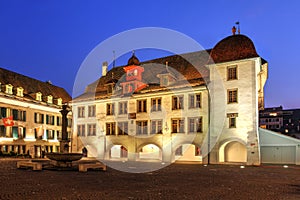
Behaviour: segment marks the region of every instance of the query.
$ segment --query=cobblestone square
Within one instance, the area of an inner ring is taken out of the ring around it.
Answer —
[[[120,200],[125,199],[271,199],[300,199],[300,166],[289,166],[288,168],[278,165],[255,167],[248,167],[242,168],[238,165],[210,165],[206,167],[204,165],[189,163],[190,164],[176,163],[154,172],[136,174],[132,173],[121,172],[108,167],[107,171],[92,170],[85,173],[74,171],[55,171],[49,170],[37,171],[33,171],[29,169],[16,169],[16,159],[0,159],[0,178],[1,186],[0,199],[62,199],[66,200],[73,199],[116,199]]]

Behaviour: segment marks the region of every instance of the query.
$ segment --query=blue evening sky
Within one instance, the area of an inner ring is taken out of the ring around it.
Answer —
[[[112,0],[108,1],[96,0],[0,0],[0,66],[7,69],[44,81],[51,80],[53,84],[63,87],[71,94],[75,76],[81,64],[89,53],[100,43],[111,36],[130,29],[145,27],[161,27],[176,30],[194,39],[206,49],[212,48],[217,42],[231,34],[231,28],[237,20],[241,23],[241,33],[246,35],[252,39],[260,56],[269,61],[269,78],[265,88],[266,107],[277,106],[281,105],[285,108],[300,108],[300,95],[298,83],[300,71],[300,57],[299,53],[300,41],[300,1],[294,0],[287,1],[271,0],[242,0],[238,1],[230,0],[218,0],[212,1],[190,0],[185,1],[173,0],[148,1],[134,0],[121,1]],[[137,56],[142,60],[153,58],[153,54],[139,56],[137,50]],[[119,59],[117,65],[125,65],[125,60]],[[99,66],[99,78],[101,74],[101,59]]]

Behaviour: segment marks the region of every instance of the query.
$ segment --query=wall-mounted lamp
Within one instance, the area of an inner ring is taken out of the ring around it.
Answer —
[[[165,128],[164,128],[166,132],[169,130],[167,122],[165,122]]]

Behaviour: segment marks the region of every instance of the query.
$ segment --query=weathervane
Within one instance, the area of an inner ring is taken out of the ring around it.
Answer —
[[[240,22],[238,20],[235,24],[237,25],[238,29],[238,34],[240,34]]]

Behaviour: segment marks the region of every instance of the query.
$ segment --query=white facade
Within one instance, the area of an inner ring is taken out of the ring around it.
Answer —
[[[260,76],[266,77],[267,71],[267,64],[263,65],[261,63],[261,57],[254,58],[222,63],[210,66],[210,68],[215,68],[210,70],[211,74],[210,78],[212,83],[218,79],[222,80],[223,88],[217,86],[212,88],[212,113],[211,126],[215,128],[220,121],[220,115],[224,115],[225,121],[220,134],[220,129],[214,132],[214,128],[212,128],[211,138],[217,138],[216,144],[212,151],[212,162],[245,162],[250,165],[256,165],[260,164],[259,140],[258,133],[258,108],[259,96],[263,94],[263,89],[266,79],[261,78]],[[228,80],[228,68],[235,65],[237,69],[237,79],[233,80]],[[236,90],[238,95],[237,98],[237,102],[231,103],[228,102],[228,92],[231,90]],[[229,126],[229,121],[232,114],[236,119],[236,126],[231,128]],[[236,156],[227,156],[227,151],[237,151]],[[220,113],[220,104],[225,106],[223,113]],[[219,103],[223,101],[225,102],[223,104]],[[227,148],[231,146],[228,150]]]
[[[128,160],[137,160],[145,158],[151,158],[157,160],[161,160],[165,162],[171,162],[175,160],[175,151],[183,145],[189,144],[193,144],[191,148],[195,149],[194,145],[201,149],[203,139],[207,135],[208,125],[208,102],[207,91],[204,86],[194,88],[185,89],[178,91],[160,92],[145,94],[139,94],[126,98],[118,98],[75,103],[73,104],[74,122],[74,133],[78,133],[78,127],[82,125],[86,127],[90,124],[96,124],[97,128],[96,136],[89,136],[88,129],[85,135],[77,140],[78,144],[72,143],[79,153],[85,145],[88,150],[90,156],[94,156],[103,159],[109,159],[117,156],[112,156],[111,150],[116,151],[114,147],[120,145],[126,148],[128,152]],[[119,123],[128,122],[128,135],[118,135],[118,129],[115,135],[107,135],[106,123],[116,123],[116,129]],[[189,132],[189,118],[202,118],[202,132]],[[88,107],[96,104],[96,115],[93,117],[86,117],[78,118],[78,112],[75,111],[80,107],[84,107],[86,111],[85,116],[88,116]],[[201,94],[201,108],[189,108],[189,95]],[[176,95],[184,97],[184,109],[172,110],[172,97]],[[172,120],[180,119],[184,120],[184,128],[183,132],[177,133],[172,133]],[[160,111],[151,111],[151,99],[161,98],[162,106]],[[137,123],[141,121],[147,122],[147,134],[137,134]],[[152,121],[161,121],[161,133],[157,134],[151,134],[152,129],[151,125]],[[140,100],[146,100],[147,104],[147,108],[146,112],[137,112],[137,102]],[[111,103],[115,104],[115,115],[106,115],[106,106]],[[127,113],[119,114],[119,108],[118,103],[127,102],[128,108]],[[145,155],[145,146],[152,144],[156,151],[151,155]],[[190,159],[197,161],[201,160],[201,155],[194,156],[189,155]],[[129,113],[136,113],[135,119],[128,119]],[[144,147],[144,154],[140,152]]]
[[[72,98],[62,89],[48,83],[39,81],[5,69],[0,68],[0,117],[2,118],[0,121],[0,146],[1,156],[15,155],[22,156],[27,156],[37,158],[43,157],[43,153],[50,152],[59,152],[59,140],[61,137],[61,114],[60,112],[63,101],[65,103]],[[9,125],[4,123],[6,118],[10,118],[13,123]],[[73,116],[69,115],[70,123]],[[71,122],[70,125],[68,131],[71,132]]]
[[[241,35],[234,35],[221,40],[209,53],[209,57],[205,57],[202,53],[194,53],[188,54],[197,62],[197,55],[200,60],[208,60],[193,67],[186,62],[181,62],[177,55],[154,60],[153,62],[166,63],[166,70],[158,70],[146,64],[140,64],[135,55],[130,58],[126,67],[114,68],[94,83],[87,87],[87,92],[72,101],[74,119],[74,137],[77,141],[73,143],[73,148],[80,152],[84,146],[88,149],[89,155],[106,160],[153,160],[167,162],[172,162],[176,160],[191,161],[201,161],[205,163],[241,163],[249,165],[260,165],[262,160],[260,134],[258,128],[259,110],[264,108],[264,88],[268,75],[268,63],[257,54],[253,43],[248,37]],[[190,95],[201,94],[201,107],[193,108],[189,105],[191,101]],[[149,85],[143,85],[143,81],[154,75],[160,78],[159,85],[154,86]],[[182,109],[174,109],[174,96],[181,97],[184,105]],[[127,86],[131,84],[136,86],[138,82],[140,88],[130,95],[126,95]],[[152,111],[153,99],[160,98],[161,111]],[[104,89],[110,84],[120,89],[118,82],[121,82],[122,90],[117,90],[111,94]],[[160,120],[161,132],[155,132],[151,134],[153,127],[152,121]],[[194,132],[194,118],[201,122],[201,131]],[[127,71],[136,68],[144,73],[137,72],[136,78],[132,78]],[[94,117],[88,117],[88,106],[96,106]],[[95,133],[91,134],[82,129],[88,130],[89,124],[93,124],[97,127]],[[118,127],[124,127],[124,123],[128,123],[126,130],[127,134],[119,133]],[[117,82],[111,81],[110,74],[124,74],[116,78]],[[122,102],[127,104],[127,112],[119,111]],[[171,73],[170,68],[182,74],[181,78]],[[197,77],[195,68],[204,73]],[[172,82],[165,90],[164,85],[168,80]],[[185,126],[179,131],[174,130],[179,126]],[[114,113],[109,113],[112,107],[114,103]],[[85,116],[79,113],[84,108]],[[145,106],[147,110],[139,112]],[[208,70],[207,76],[203,66]],[[143,99],[146,103],[140,103]],[[181,82],[183,76],[185,81]],[[117,129],[112,133],[112,129]]]

